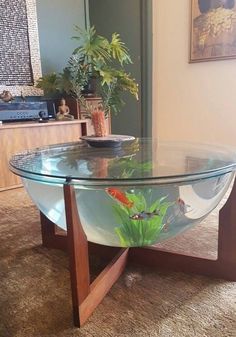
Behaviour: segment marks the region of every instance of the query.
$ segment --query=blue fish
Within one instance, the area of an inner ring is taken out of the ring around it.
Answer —
[[[150,219],[154,217],[155,216],[161,216],[160,212],[158,211],[160,210],[157,210],[153,212],[147,212],[143,211],[137,214],[131,215],[129,218],[133,220],[141,220]]]

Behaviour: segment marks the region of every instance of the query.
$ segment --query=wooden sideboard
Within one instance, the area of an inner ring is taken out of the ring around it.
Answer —
[[[7,123],[0,126],[0,191],[1,191],[22,186],[20,178],[10,172],[8,165],[8,163],[12,155],[19,152],[30,149],[47,145],[67,142],[78,141],[81,135],[91,135],[93,131],[90,120],[74,120],[72,121],[49,121],[48,123],[28,122]]]

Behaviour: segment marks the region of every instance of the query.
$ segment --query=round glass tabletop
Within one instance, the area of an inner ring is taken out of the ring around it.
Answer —
[[[25,178],[44,182],[57,183],[64,183],[68,181],[73,184],[77,184],[97,186],[123,185],[162,183],[168,183],[186,181],[216,176],[232,171],[236,164],[236,152],[228,148],[210,145],[200,145],[188,143],[175,143],[171,142],[161,143],[154,139],[136,139],[124,144],[118,148],[94,148],[82,142],[63,144],[41,148],[15,155],[10,161],[10,169],[15,173]]]
[[[123,143],[120,147],[110,148],[93,148],[82,142],[56,145],[38,149],[15,155],[10,162],[10,167],[13,172],[21,176],[26,189],[37,206],[50,220],[61,228],[66,229],[64,187],[67,183],[73,185],[79,214],[83,228],[89,241],[112,246],[129,247],[151,245],[167,239],[190,228],[198,223],[216,207],[225,194],[233,179],[236,162],[236,153],[228,148],[204,145],[177,143],[160,143],[152,139],[137,139]]]

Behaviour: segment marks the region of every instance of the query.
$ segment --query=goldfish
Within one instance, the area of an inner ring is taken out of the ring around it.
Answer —
[[[116,188],[110,188],[110,187],[106,189],[106,192],[115,199],[119,201],[121,203],[129,208],[131,208],[132,207],[134,203],[129,200],[123,192]]]

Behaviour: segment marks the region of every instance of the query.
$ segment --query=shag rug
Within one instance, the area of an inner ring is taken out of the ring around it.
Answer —
[[[38,212],[22,188],[0,193],[0,337],[105,337],[126,337],[130,336],[149,337],[236,337],[236,283],[217,279],[211,279],[206,277],[137,267],[129,267],[107,295],[83,328],[79,329],[73,327],[72,320],[70,286],[68,266],[68,259],[65,253],[55,250],[43,248],[41,242]],[[164,245],[174,250],[212,257],[216,255],[218,210],[215,210],[202,224],[173,240],[169,241]]]

